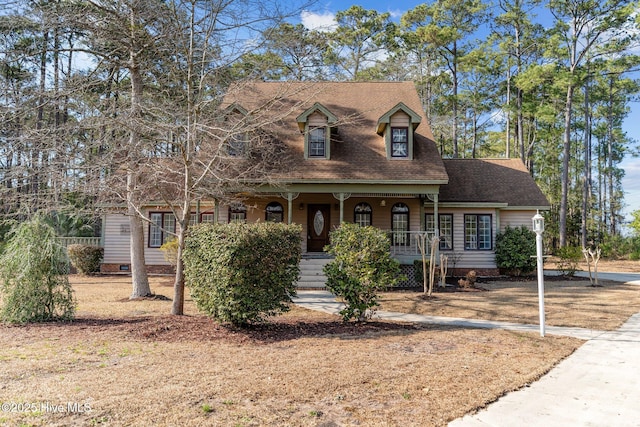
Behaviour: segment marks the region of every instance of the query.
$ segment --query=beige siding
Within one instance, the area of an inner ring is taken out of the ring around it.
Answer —
[[[321,113],[316,111],[316,112],[312,113],[308,118],[308,124],[310,128],[313,127],[322,127],[327,126],[328,120],[327,122],[327,117],[322,114]]]
[[[390,126],[393,127],[409,127],[410,121],[410,117],[405,113],[401,111],[399,111],[395,113],[390,117]]]
[[[492,238],[495,245],[496,226],[497,222],[496,210],[490,209],[439,209],[439,214],[453,214],[453,251],[442,251],[442,254],[449,256],[449,268],[495,268],[495,253],[493,250],[489,251],[485,250],[465,250],[464,241],[464,214],[492,214]]]
[[[525,225],[527,228],[532,229],[532,219],[536,212],[534,211],[501,211],[500,218],[500,231],[503,232],[507,226],[515,228]]]
[[[108,214],[105,219],[104,226],[104,258],[103,262],[106,264],[126,264],[130,263],[130,234],[129,217],[121,214]]]

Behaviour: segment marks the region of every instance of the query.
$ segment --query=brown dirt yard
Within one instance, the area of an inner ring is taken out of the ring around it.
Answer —
[[[185,316],[169,316],[172,293],[171,280],[167,277],[152,277],[152,289],[159,298],[130,301],[130,278],[119,276],[71,277],[79,305],[76,320],[70,323],[51,323],[22,326],[0,325],[0,425],[49,426],[87,425],[134,426],[218,425],[223,426],[335,426],[339,425],[396,426],[439,426],[488,404],[505,393],[523,387],[541,376],[582,344],[577,339],[495,330],[482,330],[374,322],[361,325],[342,323],[338,317],[293,307],[292,311],[265,325],[243,330],[222,326],[199,314],[188,296]],[[452,297],[447,304],[456,308],[455,299],[476,298],[475,303],[489,305],[492,297],[501,300],[493,312],[526,312],[528,282],[496,282],[492,291],[438,293],[436,300],[415,299],[420,293],[393,293],[391,299],[412,306],[442,306],[441,299]],[[590,288],[579,297],[588,313],[589,303],[603,307],[631,306],[627,312],[607,307],[605,316],[612,326],[625,320],[626,313],[640,311],[635,289],[608,283],[603,288]],[[558,288],[582,291],[589,281],[553,282]],[[560,307],[549,302],[546,315],[552,320]],[[461,304],[457,316],[467,312],[473,300]],[[491,310],[475,309],[473,317],[483,317]],[[513,296],[512,308],[508,302],[509,289]]]

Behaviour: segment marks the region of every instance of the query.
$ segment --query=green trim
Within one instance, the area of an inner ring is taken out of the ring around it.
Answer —
[[[305,111],[296,118],[299,128],[301,132],[305,132],[308,128],[307,123],[308,117],[315,112],[318,111],[325,115],[327,118],[327,122],[329,125],[334,124],[338,121],[337,117],[332,113],[328,109],[318,102],[315,102],[313,106]]]
[[[410,116],[410,122],[413,129],[416,129],[421,122],[422,117],[403,103],[400,102],[386,113],[378,119],[376,132],[382,136],[385,131],[385,129],[390,123],[391,116],[397,112],[402,111]]]
[[[272,192],[288,192],[311,193],[355,193],[378,194],[384,195],[391,194],[404,194],[417,196],[429,193],[437,193],[440,185],[431,183],[416,183],[414,184],[405,182],[398,184],[387,185],[378,183],[371,183],[359,182],[355,183],[343,182],[334,182],[332,183],[296,183],[284,184],[280,187],[266,185],[255,189],[255,193]]]
[[[247,116],[248,114],[248,110],[247,110],[239,104],[235,102],[225,108],[224,111],[224,115],[232,114],[235,110],[236,111],[240,112],[242,115]]]

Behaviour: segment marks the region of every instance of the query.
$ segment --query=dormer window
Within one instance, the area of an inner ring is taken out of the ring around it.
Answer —
[[[224,141],[226,154],[232,157],[241,157],[245,156],[248,148],[248,137],[247,132],[244,131],[248,114],[247,110],[237,104],[233,104],[225,109],[224,114],[224,127],[227,135]]]
[[[331,134],[337,121],[337,117],[330,112],[327,108],[316,102],[313,106],[297,117],[297,120],[300,131],[304,134],[304,154],[306,159],[329,159],[331,146],[330,141]]]
[[[326,152],[325,148],[326,142],[326,127],[317,127],[310,130],[308,135],[309,149],[309,157],[319,157],[326,158]]]
[[[227,139],[227,143],[226,147],[228,155],[234,157],[240,157],[244,156],[246,152],[247,142],[247,138],[246,133],[241,133],[232,135]]]
[[[421,116],[413,111],[403,103],[400,103],[386,113],[378,120],[376,132],[385,138],[386,153],[388,159],[413,159],[413,153],[414,131],[421,122]]]
[[[391,153],[392,157],[408,157],[409,148],[408,145],[408,127],[391,127]]]

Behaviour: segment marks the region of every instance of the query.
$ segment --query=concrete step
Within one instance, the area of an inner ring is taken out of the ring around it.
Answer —
[[[328,258],[303,258],[300,263],[300,278],[296,284],[297,288],[314,289],[326,289],[326,277],[323,272],[323,267],[332,260]]]

